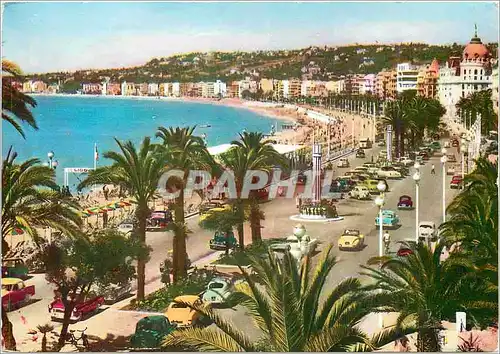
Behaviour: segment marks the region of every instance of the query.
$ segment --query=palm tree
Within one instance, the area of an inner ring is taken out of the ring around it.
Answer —
[[[20,124],[24,122],[36,130],[38,129],[36,122],[28,106],[36,107],[36,101],[32,98],[19,91],[17,88],[12,85],[12,79],[21,79],[22,72],[20,68],[14,63],[7,60],[2,60],[2,119],[10,124],[25,138],[24,132]]]
[[[401,242],[414,252],[406,257],[376,257],[369,260],[368,265],[377,264],[377,267],[361,266],[367,271],[361,273],[372,278],[374,283],[366,286],[363,290],[369,294],[365,299],[366,303],[377,304],[374,311],[381,312],[399,312],[396,327],[403,323],[413,322],[417,329],[417,351],[426,352],[435,352],[440,350],[438,332],[441,327],[441,321],[453,319],[456,311],[465,310],[473,319],[480,313],[480,309],[471,309],[469,305],[479,296],[466,279],[469,264],[456,261],[450,262],[440,260],[444,244],[440,243],[433,250],[423,243],[407,242]]]
[[[19,164],[15,160],[17,155],[10,147],[2,166],[2,256],[10,250],[5,238],[17,228],[21,228],[29,234],[37,244],[40,240],[36,227],[49,227],[57,229],[70,236],[78,235],[82,221],[78,213],[79,206],[68,198],[62,196],[55,181],[55,171],[42,165],[38,159],[30,159]]]
[[[222,165],[227,168],[233,171],[235,181],[237,196],[235,203],[236,208],[240,214],[240,220],[244,220],[244,214],[245,206],[250,206],[250,219],[252,234],[252,242],[257,242],[261,240],[261,226],[260,222],[263,218],[263,214],[260,210],[254,191],[249,194],[250,199],[244,202],[241,195],[244,184],[251,182],[253,176],[247,172],[254,171],[263,171],[269,173],[274,166],[286,166],[284,158],[273,147],[269,140],[263,140],[263,133],[249,132],[239,134],[240,140],[231,141],[231,144],[236,145],[225,154],[221,155]],[[244,239],[243,222],[238,225],[238,234],[240,247],[244,248]]]
[[[133,199],[136,205],[135,216],[138,222],[137,236],[140,242],[145,246],[146,240],[146,223],[150,213],[148,203],[153,200],[160,178],[165,170],[164,164],[165,158],[165,153],[159,146],[152,144],[149,137],[145,137],[139,149],[130,141],[122,142],[116,139],[115,140],[121,152],[107,151],[103,156],[112,160],[112,165],[100,167],[90,172],[87,178],[80,183],[78,187],[80,189],[97,184],[110,184],[123,186]],[[139,258],[137,264],[137,300],[143,300],[145,295],[144,291],[145,281],[145,267],[146,259]]]
[[[217,170],[215,162],[209,153],[202,138],[193,134],[196,127],[184,128],[169,128],[159,127],[155,137],[161,138],[166,152],[164,161],[167,166],[167,170],[177,170],[182,171],[182,178],[176,177],[171,177],[167,183],[169,187],[179,192],[175,202],[175,222],[173,225],[174,236],[173,249],[173,280],[175,282],[187,276],[186,261],[186,235],[187,229],[185,223],[184,198],[184,192],[190,172],[194,170],[206,170],[213,172]]]
[[[386,332],[381,336],[376,336],[373,343],[357,326],[359,321],[371,310],[362,304],[361,285],[358,279],[350,278],[344,280],[331,290],[326,290],[326,282],[329,274],[336,263],[335,257],[331,255],[330,245],[313,271],[311,258],[307,257],[300,264],[288,253],[279,261],[270,251],[265,259],[258,257],[252,258],[252,265],[260,284],[242,269],[246,282],[238,285],[234,298],[245,307],[255,324],[262,333],[260,342],[265,342],[265,351],[287,352],[310,351],[314,352],[345,351],[352,349],[372,349],[392,340],[394,332]],[[164,339],[164,347],[187,347],[192,350],[203,351],[258,351],[262,349],[245,334],[208,306],[190,306],[214,322],[218,328],[191,328],[173,332]]]
[[[242,222],[239,217],[238,213],[235,213],[234,207],[232,210],[228,210],[213,212],[209,211],[207,216],[202,220],[200,221],[200,225],[202,228],[218,232],[219,231],[225,233],[228,237],[232,232],[234,227]],[[225,252],[227,256],[229,253],[229,245],[226,237],[226,247]]]
[[[389,101],[386,103],[384,115],[381,120],[388,125],[392,126],[394,134],[395,145],[396,157],[400,157],[401,146],[400,142],[402,138],[402,133],[404,129],[404,108],[405,103],[401,100],[397,100],[393,101]]]
[[[50,324],[46,324],[44,325],[38,325],[37,328],[39,332],[43,334],[41,345],[41,351],[43,352],[47,352],[47,340],[46,335],[54,330],[54,326],[53,326]]]
[[[486,135],[489,131],[498,127],[498,118],[493,109],[492,89],[475,92],[466,97],[462,97],[456,105],[459,113],[464,119],[470,118],[469,124],[472,125],[477,117],[481,114],[481,132]]]

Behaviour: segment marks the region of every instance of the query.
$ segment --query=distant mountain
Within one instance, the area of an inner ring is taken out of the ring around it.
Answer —
[[[226,82],[240,79],[250,76],[279,79],[292,78],[319,80],[334,80],[343,75],[357,73],[363,74],[377,73],[386,68],[390,68],[401,62],[412,62],[416,64],[430,63],[435,57],[442,65],[451,55],[461,56],[464,46],[455,43],[451,45],[430,45],[422,43],[405,43],[389,45],[379,44],[330,47],[312,47],[294,50],[242,52],[214,52],[204,53],[196,52],[176,55],[163,58],[154,58],[142,66],[137,67],[96,70],[84,70],[68,73],[49,73],[29,75],[25,78],[42,80],[48,83],[60,82],[71,88],[81,82],[100,82],[107,80],[114,82],[124,81],[137,83],[148,82],[170,82],[174,81],[185,82],[212,81],[219,79]],[[497,52],[498,43],[486,44],[494,56]]]

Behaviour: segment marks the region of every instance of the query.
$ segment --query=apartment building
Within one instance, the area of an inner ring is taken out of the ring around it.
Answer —
[[[295,98],[300,96],[301,94],[301,81],[297,79],[293,79],[289,80],[289,93],[288,91],[289,97]]]
[[[251,86],[251,82],[249,78],[248,77],[243,80],[240,80],[238,83],[238,97],[242,97],[243,92],[247,91],[250,92]]]
[[[82,84],[82,93],[85,94],[101,95],[103,90],[103,85],[100,83],[86,83]],[[35,82],[33,86],[34,86],[34,92],[39,92],[35,87],[35,85],[39,82]],[[45,89],[44,90],[46,89],[46,85],[44,84],[45,85]]]
[[[136,85],[136,91],[138,91],[138,93],[137,94],[141,96],[147,96],[148,94],[149,88],[149,84],[147,83],[142,83],[138,85]]]
[[[430,98],[435,98],[437,94],[437,82],[439,74],[439,63],[435,58],[430,65],[423,66],[420,70],[417,79],[417,92],[419,96]]]
[[[493,108],[496,114],[498,114],[499,100],[499,83],[498,66],[496,66],[492,71],[492,76],[491,74],[492,82],[492,94]]]
[[[192,83],[181,82],[179,86],[181,96],[191,96],[194,84]]]
[[[350,75],[346,77],[346,79],[345,84],[346,82],[345,89],[346,93],[352,95],[360,95],[364,86],[364,75],[355,74],[357,75],[355,75]]]
[[[284,85],[283,80],[274,80],[273,83],[273,98],[277,100],[282,100],[284,97]]]
[[[169,96],[168,92],[169,88],[169,83],[160,83],[159,86],[159,96]]]
[[[106,95],[121,95],[121,85],[118,83],[113,83],[107,82],[106,85]]]
[[[218,97],[223,98],[221,97],[226,97],[227,93],[227,88],[226,83],[225,83],[220,80],[216,80],[216,81],[214,84],[214,97]]]
[[[374,74],[368,74],[364,76],[363,85],[360,89],[360,94],[374,94],[375,90],[376,82],[376,75]]]
[[[137,95],[136,86],[134,83],[128,83],[124,81],[121,85],[121,95],[126,96]]]
[[[23,83],[22,87],[22,91],[25,93],[29,93],[33,92],[33,81],[30,80]]]
[[[174,97],[180,97],[180,83],[178,82],[174,82],[169,86],[169,90],[171,87],[171,91],[168,92]]]
[[[300,96],[307,97],[311,95],[311,88],[313,84],[313,81],[309,80],[305,80],[301,82],[301,85]]]
[[[238,81],[231,81],[227,87],[227,97],[232,98],[237,98],[241,97],[240,94],[240,82]]]
[[[201,94],[200,96],[204,98],[212,98],[216,97],[215,94],[215,83],[213,82],[202,82],[198,83],[201,85]]]
[[[51,94],[55,94],[59,92],[60,88],[59,84],[52,84],[47,87],[47,93]]]
[[[397,92],[402,93],[408,90],[417,90],[417,78],[419,73],[419,69],[415,66],[410,63],[399,63],[396,68],[397,74]]]
[[[149,83],[148,86],[148,90],[147,92],[148,96],[157,96],[159,93],[159,85],[156,83]]]

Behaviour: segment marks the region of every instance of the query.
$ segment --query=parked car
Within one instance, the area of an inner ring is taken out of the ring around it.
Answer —
[[[457,161],[457,160],[454,154],[448,154],[447,157],[447,162],[452,163],[456,163]]]
[[[209,245],[210,249],[217,250],[225,250],[226,248],[226,242],[229,249],[233,249],[237,247],[239,245],[238,244],[233,232],[227,233],[220,231],[216,231],[213,237],[209,242]]]
[[[356,229],[345,229],[338,242],[338,246],[340,250],[361,250],[364,246],[364,235],[360,233],[360,231]]]
[[[117,228],[118,231],[126,235],[126,236],[130,236],[134,230],[134,224],[131,222],[123,221],[125,222],[120,223]]]
[[[378,170],[377,175],[378,177],[382,177],[386,178],[395,179],[401,178],[401,173],[397,171],[396,171],[391,167],[383,166],[385,167],[382,167]]]
[[[447,175],[455,175],[456,171],[456,169],[455,165],[449,165],[447,169]]]
[[[363,173],[367,173],[368,171],[368,167],[364,166],[359,166],[354,169],[355,172]]]
[[[97,296],[84,301],[77,304],[73,310],[71,314],[70,320],[76,322],[81,320],[87,316],[98,311],[99,308],[104,304],[105,300],[103,296]],[[51,315],[51,320],[62,320],[64,317],[65,306],[61,299],[57,299],[50,303],[48,308]]]
[[[18,278],[22,279],[26,279],[28,276],[29,270],[23,259],[19,258],[3,258],[2,261],[2,277]]]
[[[146,230],[149,231],[161,231],[166,229],[169,223],[173,222],[172,212],[169,210],[162,210],[160,211],[154,211],[148,219]]]
[[[441,145],[439,141],[434,141],[428,145],[434,149],[434,150],[438,150],[441,149]]]
[[[417,157],[416,155],[416,160],[414,160],[420,164],[424,164],[424,160],[423,156],[419,155]]]
[[[197,305],[202,305],[202,299],[197,295],[183,295],[175,298],[173,302],[171,302],[166,311],[165,315],[170,321],[172,323],[176,324],[178,328],[185,327],[189,327],[194,326],[200,324],[201,318],[200,313],[194,310],[186,304]]]
[[[405,257],[411,254],[413,254],[413,251],[409,248],[405,246],[401,245],[397,252],[397,256],[400,257]]]
[[[213,209],[223,207],[219,204],[221,203],[211,202],[205,202],[201,204],[199,208],[199,214],[202,215],[206,214],[208,212]]]
[[[403,157],[400,161],[402,165],[403,164],[405,166],[410,166],[414,164],[414,161],[410,158],[407,156]]]
[[[231,210],[232,206],[228,204],[227,204],[213,208],[206,212],[201,215],[200,214],[199,221],[201,221],[205,220],[208,216],[209,215],[213,213]]]
[[[450,183],[450,188],[455,189],[462,188],[462,177],[458,175],[454,175]]]
[[[444,148],[450,148],[450,142],[449,141],[445,141],[444,144]]]
[[[379,192],[377,188],[378,182],[380,181],[372,179],[368,179],[363,181],[359,184],[358,185],[367,187],[370,193],[377,193]]]
[[[419,230],[418,234],[419,236],[419,241],[428,242],[436,239],[436,226],[434,222],[428,221],[423,221],[419,223]]]
[[[340,158],[337,164],[337,167],[340,168],[346,168],[350,167],[350,166],[349,162],[347,158]]]
[[[220,305],[225,304],[228,298],[233,291],[233,285],[232,281],[226,278],[222,277],[216,277],[209,282],[205,291],[202,296],[203,302],[212,304],[213,305]]]
[[[164,338],[166,336],[172,332],[177,328],[177,325],[170,322],[168,318],[162,315],[155,315],[153,316],[147,316],[138,321],[136,327],[135,332],[130,339],[130,346],[135,349],[159,349]]]
[[[377,145],[377,146],[382,147],[384,147],[386,144],[384,140],[382,140],[378,142]]]
[[[420,151],[418,155],[418,156],[422,157],[423,160],[429,160],[430,158],[430,156],[428,152],[426,151]]]
[[[399,201],[397,205],[398,209],[413,209],[413,202],[411,197],[407,195],[402,195],[401,197],[400,195]]]
[[[360,199],[370,199],[370,193],[369,189],[365,186],[355,186],[349,193],[349,194],[351,198]]]
[[[23,280],[18,278],[3,278],[1,282],[2,284],[2,308],[7,311],[9,311],[17,307],[30,301],[31,297],[35,295],[35,285],[26,286]]]
[[[366,156],[365,152],[363,151],[365,150],[360,149],[358,150],[357,150],[356,154],[356,158],[365,158]]]
[[[400,220],[399,217],[394,211],[390,210],[383,210],[382,213],[382,226],[385,227],[395,227],[400,224]],[[375,220],[375,225],[378,227],[380,223],[378,214]]]
[[[452,147],[459,147],[460,143],[458,139],[452,139],[451,143]]]

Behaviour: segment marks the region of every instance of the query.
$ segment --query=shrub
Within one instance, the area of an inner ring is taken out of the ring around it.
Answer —
[[[220,264],[234,265],[247,266],[251,264],[250,258],[249,256],[265,257],[267,253],[268,249],[271,244],[284,242],[286,239],[270,239],[266,240],[263,240],[260,242],[248,245],[244,251],[240,250],[236,250],[228,255],[221,255],[215,263]]]

